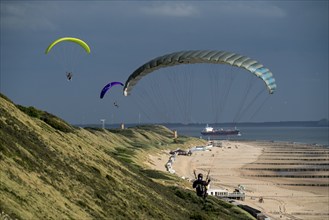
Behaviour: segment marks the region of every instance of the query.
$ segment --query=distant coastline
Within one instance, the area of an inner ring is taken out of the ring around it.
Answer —
[[[288,122],[274,122],[252,123],[244,123],[232,124],[230,123],[208,124],[215,128],[232,128],[236,126],[241,132],[242,136],[232,136],[212,137],[215,139],[245,140],[262,141],[271,141],[303,143],[315,145],[320,145],[329,146],[329,126],[326,126],[318,121],[292,121]],[[179,123],[162,123],[160,124],[172,130],[176,130],[179,135],[190,136],[188,137],[208,138],[202,136],[200,132],[205,127],[206,123],[183,124]],[[105,124],[106,129],[120,129],[121,125],[119,124],[110,124]],[[91,124],[87,125],[81,125],[78,127],[85,127],[101,128],[102,124]],[[125,124],[125,128],[135,127],[144,124]]]
[[[155,123],[157,122],[151,123],[139,123],[142,124],[159,124],[163,125],[167,127],[178,126],[204,125],[208,123],[215,127],[230,127],[234,126],[241,127],[329,127],[329,120],[327,119],[320,119],[322,120],[314,121],[290,121],[268,122],[246,122],[232,123],[234,122],[228,123],[229,122],[223,123],[211,123],[207,122],[191,123],[186,124],[182,123],[167,123],[161,122]],[[97,127],[101,126],[100,122],[99,124],[73,124],[74,126],[83,127]],[[111,128],[119,128],[120,124],[121,123],[116,123],[112,124],[107,122],[106,127]],[[138,123],[128,123],[124,125],[127,127],[136,126],[140,124]]]

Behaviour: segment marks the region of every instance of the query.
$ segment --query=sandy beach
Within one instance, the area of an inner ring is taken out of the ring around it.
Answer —
[[[221,141],[221,147],[214,147],[209,151],[196,151],[190,156],[177,156],[173,164],[175,174],[189,181],[194,181],[193,169],[198,173],[202,172],[205,176],[210,169],[211,184],[210,189],[226,189],[231,193],[239,184],[245,186],[246,200],[237,202],[251,206],[261,211],[273,219],[329,219],[329,149],[324,147],[297,143],[253,141]],[[155,155],[149,155],[153,169],[166,171],[165,164],[168,160],[169,156],[169,151],[162,151],[162,153]],[[262,196],[263,202],[258,201]]]

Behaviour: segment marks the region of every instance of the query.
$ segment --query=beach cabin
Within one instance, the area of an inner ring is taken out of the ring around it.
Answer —
[[[171,163],[170,161],[166,163],[165,167],[166,167],[168,172],[174,174],[175,172],[175,171],[172,167],[172,161]]]
[[[236,188],[233,193],[229,193],[229,198],[243,201],[245,200],[245,192],[239,188]]]
[[[205,150],[205,146],[196,146],[192,148],[191,151],[194,151],[192,152],[197,151],[204,151]]]
[[[213,146],[214,145],[210,143],[208,144],[203,148],[206,150],[208,150],[212,148]]]
[[[194,150],[195,149],[197,151],[203,151],[204,150],[204,146],[195,146]]]
[[[208,189],[208,195],[210,195],[220,197],[227,198],[229,194],[229,192],[227,190],[223,189]]]
[[[191,150],[186,151],[184,150],[178,149],[174,151],[170,151],[170,154],[173,155],[183,155],[190,156],[192,154]]]
[[[215,196],[221,198],[233,199],[238,200],[244,201],[245,199],[245,193],[242,191],[238,189],[235,189],[235,191],[231,193],[224,189],[208,189],[208,195]]]

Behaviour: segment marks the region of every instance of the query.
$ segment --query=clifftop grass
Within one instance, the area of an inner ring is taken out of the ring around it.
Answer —
[[[143,158],[150,152],[155,152],[164,149],[172,149],[181,148],[188,143],[199,143],[198,139],[183,137],[174,142],[172,131],[162,126],[139,126],[122,130],[116,129],[75,128],[64,121],[51,114],[33,108],[16,105],[7,98],[1,94],[0,100],[0,208],[1,218],[16,219],[253,219],[247,214],[238,208],[214,198],[209,198],[206,202],[196,196],[192,190],[185,189],[185,183],[174,175],[149,169],[143,165]]]
[[[41,111],[31,106],[30,107],[26,107],[19,105],[16,106],[23,112],[32,117],[37,118],[43,121],[52,127],[63,132],[72,132],[74,128],[61,119],[47,112]]]

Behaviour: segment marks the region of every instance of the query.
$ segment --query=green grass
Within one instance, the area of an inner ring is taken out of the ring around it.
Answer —
[[[6,106],[15,106],[1,95],[0,100],[0,176],[0,211],[4,211],[8,218],[27,219],[149,219],[252,219],[249,214],[236,207],[212,197],[205,201],[195,195],[194,191],[183,188],[183,180],[174,175],[146,168],[143,164],[143,157],[150,152],[159,152],[164,149],[171,148],[175,149],[195,140],[187,137],[180,137],[176,140],[179,145],[175,144],[170,130],[162,126],[147,125],[124,129],[112,129],[106,130],[97,128],[77,129],[51,114],[29,107],[16,106],[18,109],[9,110]],[[44,121],[56,130],[46,129]],[[25,120],[31,116],[34,120]],[[16,116],[21,113],[20,117]]]
[[[26,107],[19,105],[16,106],[23,112],[31,117],[40,119],[52,127],[56,129],[66,133],[71,132],[73,131],[73,127],[61,119],[47,112],[39,110],[31,106],[30,107]]]

